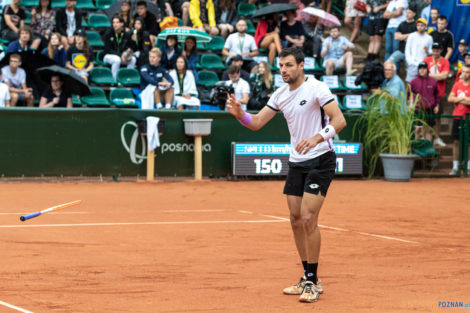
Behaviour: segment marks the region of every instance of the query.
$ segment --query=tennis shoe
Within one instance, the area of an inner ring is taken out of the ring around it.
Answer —
[[[301,295],[300,296],[299,301],[301,302],[305,302],[309,303],[316,302],[318,299],[320,294],[316,286],[313,282],[309,281],[305,281],[305,285]]]
[[[284,289],[283,288],[283,293],[287,295],[301,295],[304,288],[306,280],[306,278],[305,277],[301,277],[299,281],[296,285],[290,286]]]

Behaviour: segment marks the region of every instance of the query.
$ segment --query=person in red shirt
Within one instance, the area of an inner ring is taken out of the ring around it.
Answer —
[[[464,55],[464,65],[470,65],[470,51],[467,51]],[[462,69],[460,69],[456,75],[456,81],[457,83],[460,79],[461,73],[462,73]]]
[[[439,106],[439,110],[438,114],[441,115],[443,112],[443,102],[445,94],[446,84],[445,80],[447,79],[450,69],[450,65],[449,61],[445,58],[440,55],[443,49],[439,43],[435,42],[432,46],[432,55],[423,60],[428,64],[429,72],[430,70],[429,76],[437,80],[437,82],[440,100]],[[447,145],[441,140],[440,135],[441,123],[440,118],[437,118],[435,128],[436,137],[434,141],[434,145],[444,147]]]
[[[448,101],[451,103],[455,104],[453,115],[456,116],[465,116],[466,113],[470,114],[470,65],[466,64],[462,69],[461,80],[455,83],[449,96]],[[454,119],[453,122],[451,134],[453,139],[453,168],[449,175],[456,175],[458,171],[459,142],[459,129],[465,124],[459,119]],[[470,169],[470,163],[467,163],[467,168]]]

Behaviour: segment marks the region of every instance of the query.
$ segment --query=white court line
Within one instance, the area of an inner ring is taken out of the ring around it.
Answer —
[[[24,309],[21,308],[7,303],[2,301],[0,301],[0,305],[2,305],[18,311],[20,312],[27,313],[32,313],[34,312]]]
[[[208,210],[165,210],[162,212],[167,213],[183,213],[187,212],[191,213],[208,212],[225,212],[225,210],[212,210],[206,209]]]
[[[47,224],[25,225],[0,225],[0,228],[30,228],[53,227],[66,227],[89,226],[116,226],[139,225],[170,225],[193,224],[219,224],[242,223],[272,223],[285,222],[281,220],[220,220],[218,221],[198,221],[176,222],[127,222],[105,223],[90,223],[68,224]]]
[[[419,242],[406,240],[398,238],[386,236],[374,234],[363,232],[356,232],[363,235],[371,236],[384,239],[394,240],[408,243],[412,243],[419,244]]]
[[[47,214],[53,214],[57,215],[64,214],[64,215],[69,214],[88,214],[88,212],[52,212]],[[22,212],[3,212],[5,213],[0,213],[0,215],[19,215],[28,214],[30,213]]]
[[[238,210],[238,212],[246,214],[253,214],[253,212],[249,211],[242,210]]]

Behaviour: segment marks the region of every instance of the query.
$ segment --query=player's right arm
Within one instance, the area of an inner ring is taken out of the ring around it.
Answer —
[[[239,120],[241,124],[248,128],[252,130],[258,130],[261,128],[275,116],[277,112],[274,110],[266,106],[262,109],[256,114],[251,114],[244,111],[241,107],[241,103],[235,99],[235,95],[231,94],[227,101],[227,108],[229,112]]]

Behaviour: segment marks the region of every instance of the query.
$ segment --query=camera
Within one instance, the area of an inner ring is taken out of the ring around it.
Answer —
[[[210,97],[211,101],[211,105],[218,106],[221,110],[225,110],[226,102],[230,94],[234,93],[234,89],[232,85],[226,86],[225,81],[221,81],[216,83],[214,87],[211,91]]]

